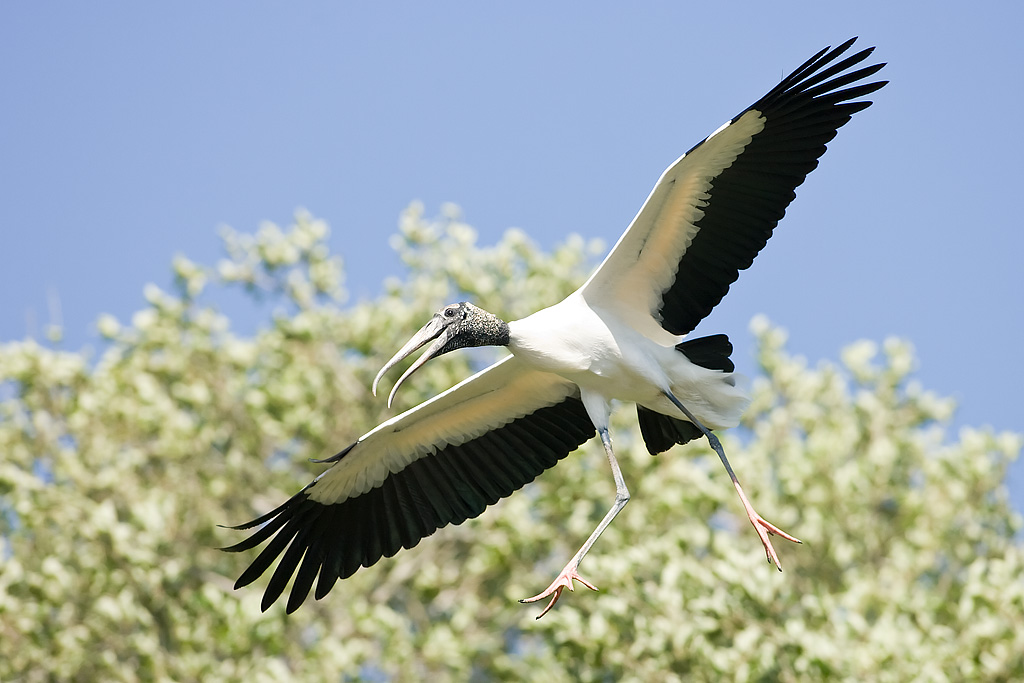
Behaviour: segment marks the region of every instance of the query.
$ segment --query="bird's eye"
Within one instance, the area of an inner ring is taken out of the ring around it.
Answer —
[[[444,310],[444,313],[445,317],[451,318],[455,316],[457,312],[458,308],[448,308]]]

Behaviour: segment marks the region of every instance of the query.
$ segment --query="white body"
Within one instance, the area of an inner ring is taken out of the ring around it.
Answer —
[[[717,370],[710,370],[691,363],[681,352],[644,336],[609,312],[587,305],[578,291],[561,302],[510,324],[510,349],[517,358],[532,368],[556,374],[579,386],[582,400],[597,429],[607,428],[612,400],[634,402],[657,412],[681,419],[686,419],[664,394],[669,390],[708,427],[718,429],[735,427],[749,402],[742,376]]]

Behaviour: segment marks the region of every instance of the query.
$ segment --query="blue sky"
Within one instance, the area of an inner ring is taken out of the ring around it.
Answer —
[[[840,348],[860,338],[906,337],[915,343],[923,386],[959,401],[956,424],[1024,431],[1020,394],[1024,378],[1024,233],[1019,215],[1024,139],[1016,119],[1024,107],[1024,47],[1019,37],[1024,11],[1018,3],[901,3],[869,1],[834,7],[834,3],[590,3],[587,8],[549,3],[3,3],[0,7],[0,341],[41,335],[58,300],[67,348],[99,347],[94,321],[104,311],[124,320],[143,305],[143,285],[170,283],[170,259],[179,252],[207,264],[221,256],[217,225],[252,231],[263,219],[285,224],[299,206],[332,224],[332,248],[345,258],[353,298],[372,297],[385,277],[401,271],[387,244],[400,210],[416,198],[433,214],[443,201],[457,202],[488,244],[509,227],[520,227],[547,248],[574,232],[613,244],[666,166],[820,48],[859,34],[862,45],[876,45],[890,83],[836,138],[763,253],[699,332],[726,332],[735,340],[740,369],[753,370],[749,319],[760,312],[790,331],[790,349],[810,360],[838,359]],[[228,299],[223,304],[243,329],[255,327],[259,313]],[[1024,500],[1024,469],[1018,465],[1011,480],[1019,508]]]

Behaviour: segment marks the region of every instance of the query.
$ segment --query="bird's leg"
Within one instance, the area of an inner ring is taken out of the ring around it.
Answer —
[[[536,602],[551,595],[551,600],[544,609],[536,618],[540,619],[554,606],[564,589],[574,590],[573,579],[589,588],[596,591],[596,587],[578,575],[578,567],[592,546],[614,518],[630,499],[630,495],[626,486],[619,466],[613,452],[608,428],[601,428],[600,433],[607,457],[611,466],[616,488],[615,500],[611,508],[594,531],[578,551],[544,592],[530,598],[519,600],[523,603]]]
[[[709,430],[670,392],[664,393],[686,417],[707,437],[712,448],[718,455],[724,465],[751,523],[757,532],[762,543],[769,563],[773,563],[782,572],[781,564],[769,538],[770,535],[777,535],[787,540],[797,543],[803,542],[784,532],[761,517],[754,509],[747,498],[726,456],[723,448],[718,438]]]

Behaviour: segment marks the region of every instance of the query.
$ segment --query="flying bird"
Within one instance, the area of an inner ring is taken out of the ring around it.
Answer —
[[[736,376],[726,335],[682,340],[717,304],[766,243],[807,174],[814,169],[839,128],[872,102],[859,99],[885,86],[885,81],[865,82],[885,64],[861,66],[874,48],[841,58],[857,39],[820,51],[758,100],[675,161],[662,175],[631,224],[586,283],[560,303],[510,323],[465,301],[441,308],[380,371],[373,383],[374,394],[383,375],[421,347],[430,345],[393,386],[388,405],[403,382],[430,359],[463,347],[505,346],[512,354],[437,396],[385,422],[324,462],[331,466],[281,506],[235,529],[256,529],[248,538],[224,550],[242,552],[270,541],[234,584],[236,589],[252,583],[280,559],[263,595],[263,611],[278,599],[294,576],[286,610],[297,610],[316,582],[315,599],[322,599],[339,580],[413,545],[448,524],[459,524],[527,484],[597,434],[601,439],[617,487],[614,502],[595,530],[547,588],[523,603],[550,598],[539,619],[575,581],[594,589],[578,572],[581,561],[630,496],[612,447],[608,426],[612,400],[635,403],[642,436],[652,455],[704,436],[719,456],[771,563],[782,569],[770,536],[800,542],[761,517],[749,502],[714,431],[736,426],[749,400]]]

